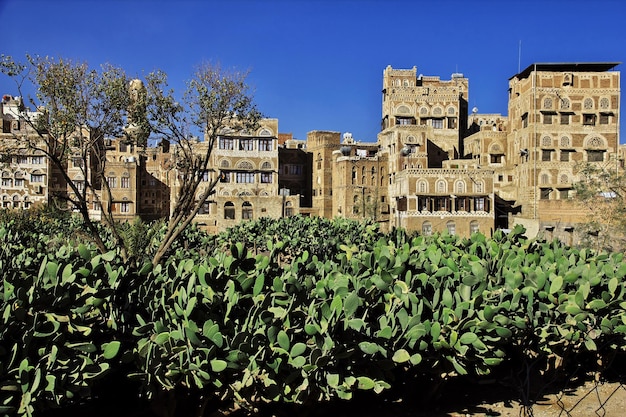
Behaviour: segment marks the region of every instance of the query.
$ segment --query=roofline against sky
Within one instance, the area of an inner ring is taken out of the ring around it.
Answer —
[[[516,78],[526,78],[534,70],[572,71],[574,72],[593,71],[597,71],[599,72],[612,70],[612,69],[621,64],[621,62],[538,62],[530,65],[525,69],[509,78],[509,80]]]

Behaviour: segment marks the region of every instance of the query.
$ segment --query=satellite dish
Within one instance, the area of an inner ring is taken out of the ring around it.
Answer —
[[[477,113],[478,112],[478,108],[477,107],[473,107],[472,112],[473,113]]]

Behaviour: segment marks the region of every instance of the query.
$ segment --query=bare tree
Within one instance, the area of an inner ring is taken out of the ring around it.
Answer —
[[[129,113],[136,113],[129,92],[129,80],[122,69],[107,64],[98,69],[90,69],[86,63],[77,63],[69,60],[35,56],[27,56],[25,62],[17,62],[10,57],[2,55],[0,62],[0,71],[14,80],[19,94],[23,97],[30,84],[36,95],[26,97],[28,103],[36,108],[37,112],[28,112],[24,106],[17,115],[28,128],[28,134],[16,135],[12,141],[3,141],[2,152],[8,154],[24,149],[43,153],[51,163],[55,173],[62,178],[61,188],[52,191],[55,198],[68,203],[65,207],[80,213],[91,238],[102,253],[109,250],[97,224],[89,214],[92,207],[100,202],[100,192],[110,192],[105,176],[106,157],[105,138],[124,136]],[[110,226],[115,240],[114,244],[122,247],[122,256],[127,257],[110,210],[102,210],[102,219]],[[74,171],[79,170],[80,174],[71,178],[67,167],[71,165]]]
[[[575,192],[573,202],[582,206],[588,211],[587,221],[579,227],[579,234],[582,238],[581,243],[585,246],[612,251],[626,249],[626,173],[614,167],[588,163],[581,167],[579,173],[580,181],[574,184]]]
[[[152,260],[153,264],[158,264],[182,233],[189,225],[213,192],[219,177],[211,165],[211,154],[223,129],[228,128],[236,131],[256,127],[261,116],[253,102],[249,87],[246,83],[247,73],[233,70],[224,70],[220,65],[205,63],[198,68],[189,82],[181,103],[175,99],[172,90],[168,89],[166,75],[160,71],[148,75],[146,82],[148,102],[147,112],[153,132],[170,140],[175,147],[177,178],[179,182],[168,224],[167,230]],[[203,140],[199,141],[191,134],[195,130],[202,132]],[[208,172],[214,172],[207,185],[202,184]]]

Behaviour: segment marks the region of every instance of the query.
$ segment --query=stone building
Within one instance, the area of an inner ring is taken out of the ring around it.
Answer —
[[[299,213],[300,195],[290,195],[287,188],[281,192],[278,180],[279,170],[278,119],[263,119],[255,132],[244,131],[238,132],[228,128],[222,130],[212,151],[209,166],[212,168],[205,173],[204,181],[208,186],[214,180],[218,179],[212,195],[195,220],[204,229],[211,232],[218,232],[235,225],[242,221],[267,217],[278,218],[286,215]],[[193,145],[194,152],[206,154],[208,142],[199,141]],[[178,190],[179,178],[176,174],[172,189],[171,200],[173,207]],[[204,192],[206,188],[201,186],[198,192]],[[176,149],[175,151],[174,162],[176,161]]]
[[[2,124],[0,134],[0,174],[1,178],[0,189],[0,203],[2,208],[25,209],[48,202],[51,195],[51,186],[61,181],[60,177],[46,156],[43,150],[47,149],[45,141],[40,138],[29,124],[25,122],[24,115],[31,117],[35,116],[37,112],[31,112],[26,109],[21,98],[8,95],[4,95],[0,104],[0,113]]]
[[[515,186],[515,205],[519,206],[521,212],[512,216],[512,222],[524,224],[530,233],[542,233],[550,237],[559,237],[566,242],[575,243],[576,224],[587,221],[586,213],[571,202],[573,185],[579,178],[579,171],[585,163],[597,164],[609,168],[618,168],[620,80],[620,73],[613,70],[619,63],[535,63],[509,79],[508,127],[506,149],[506,166],[513,175]]]

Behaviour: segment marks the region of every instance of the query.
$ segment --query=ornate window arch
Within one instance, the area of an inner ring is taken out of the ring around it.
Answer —
[[[550,175],[547,173],[542,173],[540,176],[540,184],[550,184]]]
[[[231,165],[229,160],[225,158],[220,161],[219,166],[222,168],[229,168],[230,166]]]
[[[253,166],[252,162],[246,160],[242,160],[237,163],[237,167],[238,169],[253,170],[254,168],[254,164]]]
[[[270,129],[266,128],[261,128],[259,131],[258,135],[264,137],[273,136],[273,132]]]
[[[586,110],[590,110],[594,109],[594,101],[592,98],[588,97],[583,100],[583,109]]]
[[[449,106],[447,110],[447,114],[450,116],[454,116],[456,113],[456,108],[453,106]]]
[[[474,182],[474,192],[479,193],[484,193],[484,183],[482,180],[478,180]]]
[[[264,161],[261,165],[261,169],[264,170],[271,170],[272,168],[272,163],[268,161]]]
[[[479,228],[479,222],[475,220],[472,220],[470,223],[470,233],[477,233],[480,231]]]
[[[561,173],[559,177],[559,182],[563,184],[567,184],[570,182],[569,179],[569,175],[566,173]]]
[[[609,109],[610,107],[610,99],[606,97],[602,97],[601,99],[600,97],[599,105],[600,109],[605,110]]]
[[[427,193],[428,191],[428,185],[427,181],[423,180],[419,180],[416,184],[416,191],[421,194]]]
[[[552,147],[552,137],[550,136],[544,136],[541,141],[541,146],[544,147]]]
[[[448,221],[446,224],[446,226],[448,234],[453,235],[457,234],[456,233],[456,225],[454,221]]]
[[[553,103],[553,101],[551,97],[545,97],[543,103],[543,108],[546,109],[552,109]]]
[[[571,139],[567,136],[562,136],[560,139],[560,147],[563,148],[567,148],[571,147]]]
[[[411,112],[409,107],[403,104],[397,107],[396,112],[398,114],[410,114]]]
[[[432,111],[433,115],[436,116],[442,116],[443,114],[443,109],[439,106],[435,106]]]
[[[563,109],[570,109],[571,105],[570,100],[567,98],[561,98],[560,103],[560,108]]]
[[[605,149],[606,147],[606,141],[605,139],[599,136],[595,135],[594,136],[590,136],[585,139],[585,142],[584,147],[587,149]]]
[[[424,106],[422,106],[419,111],[421,117],[422,116],[427,116],[429,112],[428,108]]]

